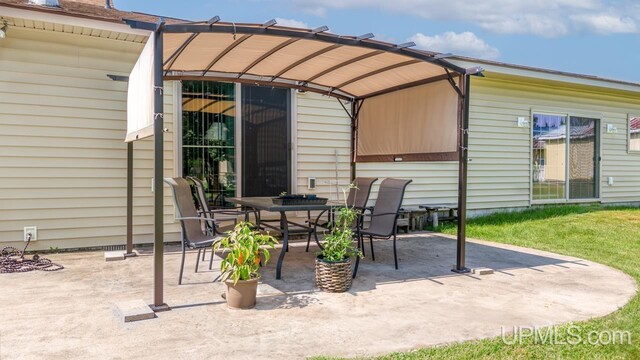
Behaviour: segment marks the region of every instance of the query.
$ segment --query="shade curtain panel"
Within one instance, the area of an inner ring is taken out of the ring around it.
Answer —
[[[129,76],[127,102],[127,133],[125,141],[129,142],[145,138],[153,135],[154,111],[154,42],[155,34],[152,33],[149,38],[142,52]]]
[[[457,147],[458,143],[458,96],[446,79],[365,99],[360,110],[358,118],[356,157],[356,162],[427,161],[454,161],[458,159]]]

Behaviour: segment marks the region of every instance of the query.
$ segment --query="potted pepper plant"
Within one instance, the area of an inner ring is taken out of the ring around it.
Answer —
[[[331,228],[329,232],[325,237],[322,250],[317,254],[315,262],[315,272],[316,284],[321,290],[329,292],[345,292],[351,287],[352,281],[352,263],[356,256],[361,256],[361,252],[353,243],[355,236],[355,232],[353,227],[359,216],[359,212],[355,209],[347,205],[345,200],[345,206],[338,209],[335,219],[335,222],[331,224]]]
[[[221,281],[225,282],[226,288],[225,297],[229,307],[235,309],[249,309],[255,307],[258,282],[260,277],[259,270],[261,265],[266,265],[270,258],[269,249],[273,249],[277,243],[276,239],[268,234],[263,234],[254,229],[253,223],[245,222],[239,222],[233,230],[228,232],[226,237],[214,244],[214,251],[222,247],[227,255],[221,262]]]

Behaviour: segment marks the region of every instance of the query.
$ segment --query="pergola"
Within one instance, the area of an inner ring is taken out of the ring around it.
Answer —
[[[446,55],[411,49],[413,43],[396,45],[373,40],[372,33],[357,37],[336,35],[328,32],[328,28],[304,29],[281,27],[273,20],[263,24],[226,23],[215,17],[205,22],[167,24],[162,20],[156,23],[126,20],[131,27],[150,31],[149,40],[129,78],[128,131],[127,137],[129,160],[128,183],[128,249],[132,249],[132,141],[154,135],[154,298],[152,307],[157,311],[168,309],[163,299],[163,256],[164,244],[163,221],[163,81],[193,79],[235,82],[289,88],[318,93],[337,98],[351,119],[351,178],[355,178],[355,163],[370,161],[459,161],[457,257],[454,272],[465,272],[465,237],[469,103],[468,99],[470,76],[481,74],[482,68],[465,69],[446,61]],[[349,110],[343,101],[351,103]]]

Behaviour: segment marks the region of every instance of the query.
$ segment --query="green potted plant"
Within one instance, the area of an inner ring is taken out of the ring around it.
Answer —
[[[221,262],[221,281],[225,281],[226,289],[225,296],[228,306],[235,309],[249,309],[255,307],[258,282],[260,277],[259,270],[261,265],[266,265],[270,258],[269,248],[273,249],[277,243],[276,239],[268,234],[263,234],[254,229],[253,223],[245,222],[240,222],[235,227],[233,231],[229,231],[225,237],[214,245],[214,251],[222,247],[227,255]]]
[[[315,272],[316,284],[321,290],[329,292],[345,292],[351,287],[352,281],[352,265],[353,259],[357,256],[361,256],[361,252],[353,243],[355,236],[354,230],[352,228],[359,216],[359,212],[355,209],[347,205],[345,199],[345,206],[338,209],[335,222],[331,224],[331,230],[325,237],[322,250],[317,254],[315,262]]]

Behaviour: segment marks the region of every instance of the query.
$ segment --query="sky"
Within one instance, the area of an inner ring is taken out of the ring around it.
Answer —
[[[627,81],[640,82],[640,1],[636,0],[397,0],[186,0],[179,1],[158,0],[114,0],[116,7],[122,10],[136,11],[191,20],[206,20],[218,14],[223,21],[263,23],[274,18],[280,25],[314,28],[325,24],[332,32],[343,35],[359,35],[371,32],[376,35],[376,39],[395,43],[414,42],[422,49],[534,67],[571,72]]]

